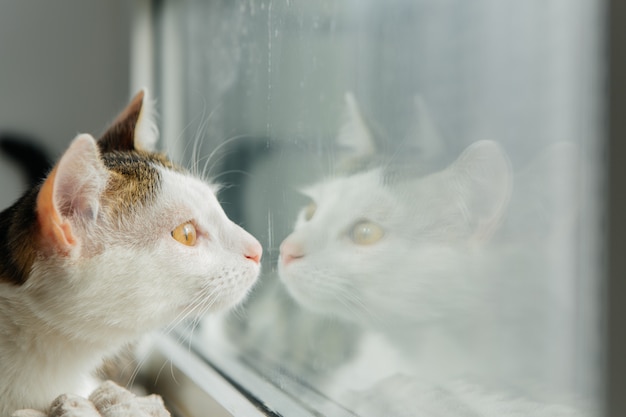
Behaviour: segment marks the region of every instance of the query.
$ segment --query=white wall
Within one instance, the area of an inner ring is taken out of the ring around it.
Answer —
[[[56,158],[78,132],[100,133],[124,105],[129,96],[129,61],[131,8],[127,0],[62,0],[58,1],[40,0],[0,1],[0,130],[8,129],[25,133],[37,137]],[[19,171],[10,161],[0,155],[0,209],[10,205],[23,191],[25,186]]]

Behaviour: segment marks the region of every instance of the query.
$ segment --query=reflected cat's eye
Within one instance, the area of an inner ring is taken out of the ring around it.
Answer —
[[[177,241],[182,244],[189,246],[195,245],[197,237],[196,227],[190,222],[186,222],[178,226],[171,232],[171,236]]]
[[[349,232],[348,235],[353,242],[360,245],[369,245],[378,242],[384,235],[384,231],[382,227],[377,224],[367,220],[363,220],[356,223]]]
[[[307,221],[311,220],[315,213],[317,208],[316,204],[312,202],[304,209],[304,217],[306,221]]]

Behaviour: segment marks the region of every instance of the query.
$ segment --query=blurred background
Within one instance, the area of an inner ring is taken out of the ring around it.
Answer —
[[[129,46],[132,2],[121,0],[102,1],[94,0],[66,0],[55,2],[40,0],[4,1],[0,3],[0,133],[8,132],[31,138],[56,159],[77,133],[100,133],[128,100],[130,71]],[[26,179],[11,160],[0,153],[0,209],[8,206],[24,191]]]

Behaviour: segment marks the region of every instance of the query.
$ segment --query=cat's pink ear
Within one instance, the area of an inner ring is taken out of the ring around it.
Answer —
[[[153,111],[153,106],[148,96],[148,91],[145,89],[135,95],[129,104],[119,115],[99,140],[98,144],[102,152],[143,150],[151,152],[155,150],[158,137],[158,132],[154,118]]]
[[[484,241],[490,238],[499,226],[505,215],[512,190],[512,170],[509,159],[502,148],[497,143],[487,140],[476,142],[467,148],[451,166],[454,177],[451,183],[459,199],[459,204],[464,216],[471,226],[473,241]]]
[[[80,221],[83,225],[97,218],[99,207],[99,198],[107,183],[108,173],[101,160],[97,144],[93,137],[85,134],[79,136],[75,139],[46,179],[38,193],[36,208],[43,244],[56,251],[63,254],[68,254],[77,243],[77,237],[75,227]]]

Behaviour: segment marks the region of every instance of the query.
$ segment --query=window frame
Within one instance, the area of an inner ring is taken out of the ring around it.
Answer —
[[[601,90],[607,91],[602,103],[604,115],[600,118],[606,127],[603,146],[598,160],[606,164],[598,179],[605,188],[602,226],[605,232],[598,243],[604,251],[602,258],[604,270],[602,295],[606,301],[602,314],[604,347],[602,360],[606,416],[622,416],[626,415],[626,344],[626,332],[623,327],[626,320],[626,257],[623,252],[626,247],[626,194],[623,189],[626,182],[626,120],[622,112],[626,107],[626,12],[626,3],[622,0],[599,0],[603,7],[602,23],[606,26],[599,59],[608,60],[606,79],[598,81]],[[236,383],[214,364],[195,352],[180,345],[180,336],[155,334],[150,339],[151,347],[140,378],[149,388],[162,395],[166,402],[174,405],[174,413],[192,416],[204,416],[207,404],[218,402],[223,408],[221,415],[216,411],[215,416],[241,416],[288,415],[298,407],[292,400],[278,399],[280,413],[273,409],[262,399],[252,401],[250,391],[242,385]],[[167,71],[176,71],[175,60],[162,58],[167,53],[179,54],[179,38],[168,13],[179,6],[163,0],[134,0],[134,22],[131,38],[131,91],[146,87],[156,93],[168,118],[161,118],[163,146],[175,159],[182,156],[182,145],[177,139],[184,127],[181,122],[182,86],[177,84],[178,77],[164,78],[160,66],[167,66]],[[279,397],[284,395],[270,383],[242,368],[236,372],[243,378],[249,378],[263,390]],[[186,397],[179,387],[192,387],[200,408],[188,407],[184,410],[176,404]],[[315,415],[298,408],[297,415]],[[157,52],[160,43],[165,53]],[[166,362],[170,370],[163,370]],[[177,379],[187,381],[181,384]]]
[[[606,113],[607,143],[605,154],[608,165],[607,170],[607,203],[605,223],[606,237],[606,261],[607,269],[605,321],[606,325],[605,392],[607,416],[626,416],[626,397],[624,393],[626,389],[626,332],[623,327],[626,316],[626,258],[623,253],[626,246],[626,195],[623,190],[626,179],[626,122],[624,114],[626,107],[626,35],[626,3],[620,0],[609,0],[606,9],[606,22],[607,26],[606,53],[608,61]]]

